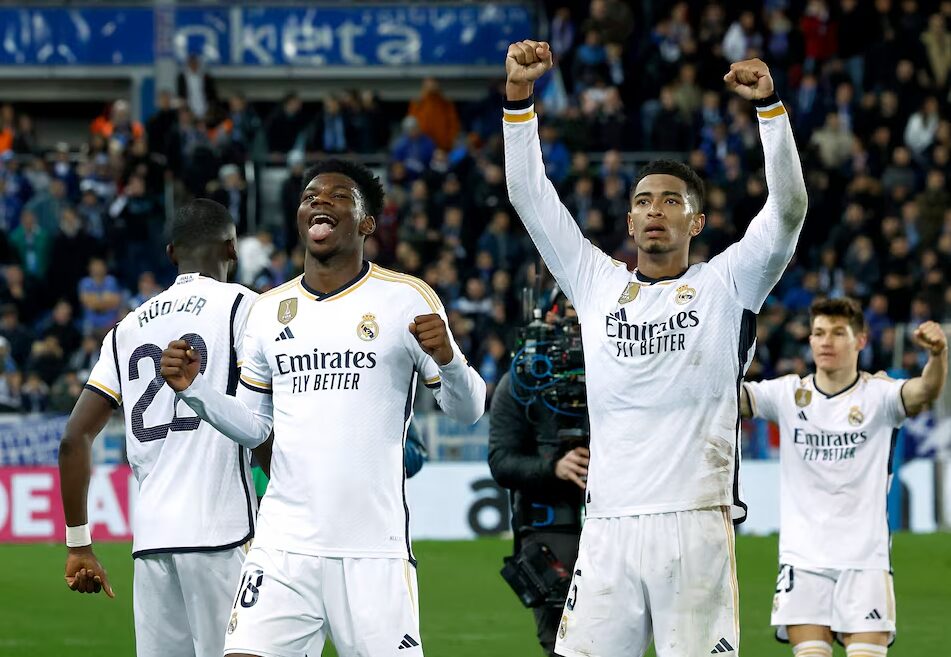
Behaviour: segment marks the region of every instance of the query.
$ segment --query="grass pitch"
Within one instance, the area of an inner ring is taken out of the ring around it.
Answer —
[[[132,616],[132,563],[129,544],[97,544],[96,551],[109,572],[117,597],[81,595],[67,591],[62,576],[66,548],[46,545],[0,546],[0,561],[7,570],[0,586],[0,655],[7,657],[58,657],[72,653],[93,657],[122,657],[135,655]],[[522,607],[498,574],[502,558],[511,548],[507,541],[489,539],[465,542],[417,542],[422,631],[426,654],[432,657],[541,657],[530,612]],[[913,657],[940,654],[951,638],[951,534],[918,535],[896,534],[893,547],[898,619],[898,638],[889,655]],[[740,536],[737,541],[741,602],[742,654],[751,657],[790,656],[789,648],[776,642],[768,624],[776,573],[776,539]],[[336,654],[328,647],[324,656]]]

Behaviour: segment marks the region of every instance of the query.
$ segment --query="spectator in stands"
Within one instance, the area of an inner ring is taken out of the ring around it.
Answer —
[[[27,275],[41,279],[45,276],[48,264],[52,238],[49,233],[39,225],[33,212],[26,209],[21,214],[20,225],[10,233],[9,240],[11,245],[15,251],[18,259]]]
[[[122,297],[121,288],[117,279],[108,272],[106,262],[100,258],[93,258],[90,262],[88,267],[89,275],[79,281],[79,293],[83,314],[83,323],[84,331],[95,336],[100,340],[120,319],[119,314],[122,303]]]
[[[353,94],[350,118],[352,133],[352,149],[358,153],[374,153],[385,149],[389,141],[389,123],[385,116],[375,92],[371,89],[364,89]]]
[[[128,101],[120,99],[113,102],[108,110],[108,114],[101,115],[94,120],[90,129],[92,134],[104,138],[108,143],[113,144],[120,150],[124,150],[133,139],[144,135],[144,128],[140,123],[131,119],[131,109]]]
[[[0,413],[9,413],[21,411],[22,401],[20,395],[20,376],[15,362],[10,355],[10,345],[5,337],[0,336]]]
[[[52,241],[50,252],[47,281],[49,297],[65,299],[74,306],[78,307],[79,300],[76,284],[86,273],[89,261],[93,256],[104,256],[104,245],[89,234],[84,228],[76,210],[70,207],[65,207],[62,212],[58,230]]]
[[[921,35],[920,40],[923,45],[932,80],[936,90],[946,90],[951,69],[951,34],[948,30],[947,25],[948,17],[946,13],[933,13],[928,20],[928,29]]]
[[[121,245],[114,255],[120,265],[122,281],[130,288],[136,283],[141,272],[149,270],[155,270],[159,253],[164,247],[163,235],[164,217],[156,198],[147,193],[144,179],[138,174],[131,176],[122,194],[111,204],[109,211],[112,221],[110,241],[114,247]]]
[[[11,301],[10,297],[4,296],[3,304],[0,308],[0,336],[6,341],[9,348],[9,354],[15,362],[18,368],[22,368],[26,363],[34,337],[33,333],[28,326],[24,326],[20,321],[20,314],[18,305]],[[8,286],[11,278],[9,267],[5,271]]]
[[[26,378],[21,387],[22,412],[29,413],[41,413],[46,410],[49,398],[49,387],[43,380],[38,372],[34,371],[27,372]]]
[[[178,116],[177,101],[173,98],[171,90],[163,89],[158,92],[156,112],[146,121],[145,132],[150,152],[168,157],[168,150],[169,136],[177,121]]]
[[[204,120],[213,106],[217,103],[217,94],[215,81],[211,75],[204,69],[202,59],[198,53],[190,53],[187,58],[184,67],[179,73],[177,79],[177,91],[180,98],[184,99],[194,115],[199,120]]]
[[[228,97],[228,110],[227,119],[230,123],[230,141],[226,146],[222,156],[225,161],[243,163],[251,153],[255,151],[261,133],[262,123],[259,117],[242,92],[235,92]]]
[[[290,152],[287,157],[288,174],[282,183],[281,192],[281,227],[280,235],[283,239],[281,245],[287,253],[291,251],[299,244],[299,238],[296,220],[296,215],[301,199],[301,192],[304,186],[303,176],[305,167],[305,157],[303,152],[294,150]]]
[[[436,79],[428,76],[422,83],[420,97],[410,102],[407,115],[416,118],[420,131],[431,139],[436,147],[447,151],[452,148],[460,130],[460,123],[455,104],[443,94]]]
[[[409,180],[422,176],[428,168],[435,149],[435,145],[432,139],[421,131],[417,119],[413,116],[406,116],[402,122],[402,135],[394,144],[392,154],[393,159],[404,166]]]
[[[30,115],[21,112],[16,118],[17,125],[12,144],[12,150],[16,153],[22,155],[38,155],[40,150],[32,118]]]
[[[136,294],[130,296],[126,304],[126,308],[130,311],[134,310],[162,291],[162,287],[158,285],[154,273],[150,271],[144,271],[139,277]]]
[[[59,299],[54,305],[49,319],[41,334],[42,338],[54,337],[57,341],[66,356],[70,355],[80,347],[82,340],[82,335],[75,325],[73,306],[65,299]]]
[[[724,57],[730,61],[741,61],[762,52],[763,37],[756,29],[756,17],[752,11],[742,11],[737,20],[731,24],[724,36],[722,46]]]
[[[486,251],[491,254],[493,263],[501,269],[510,270],[517,268],[522,260],[524,252],[521,240],[512,233],[511,226],[511,214],[507,208],[498,208],[493,214],[490,222],[485,231],[478,241],[478,249]]]
[[[829,171],[837,171],[841,169],[850,156],[854,137],[847,127],[843,125],[839,114],[835,112],[829,112],[826,116],[826,120],[824,126],[813,133],[810,143],[817,149],[819,160],[823,167]]]
[[[31,347],[31,352],[25,370],[30,373],[34,373],[48,386],[52,384],[62,371],[65,364],[65,353],[56,335],[47,335],[36,340]]]
[[[75,371],[67,370],[51,385],[47,409],[49,412],[60,413],[69,413],[72,409],[78,399],[84,388],[84,382]]]
[[[88,376],[99,357],[101,349],[101,345],[98,339],[90,335],[84,336],[79,350],[73,353],[70,358],[68,364],[69,369],[79,372],[81,377],[85,380]]]
[[[0,153],[8,151],[12,151],[15,132],[15,112],[13,106],[9,103],[4,103],[0,108]]]
[[[283,154],[295,149],[301,149],[305,136],[304,132],[309,121],[303,112],[303,104],[299,96],[292,92],[285,96],[280,106],[276,107],[267,120],[265,126],[268,148],[270,152]]]
[[[634,17],[630,6],[624,0],[591,0],[589,7],[589,15],[582,25],[582,32],[587,32],[593,30],[597,31],[602,35],[605,42],[614,43],[624,43],[631,34],[634,28]]]
[[[240,168],[234,164],[226,164],[219,169],[217,181],[210,182],[206,189],[209,197],[227,208],[236,225],[237,235],[244,235],[248,230],[247,187]]]
[[[904,131],[904,142],[915,157],[921,158],[932,145],[936,135],[940,119],[940,113],[937,99],[933,96],[928,96],[924,100],[920,109],[911,115]]]
[[[51,179],[46,190],[37,190],[31,199],[24,207],[24,211],[30,211],[34,216],[38,225],[50,235],[56,231],[63,208],[68,205],[68,199],[66,193],[66,187],[63,181],[59,179]]]
[[[325,153],[343,153],[351,150],[349,145],[350,139],[350,127],[341,102],[333,96],[327,96],[323,102],[323,111],[315,122],[307,150],[313,150]]]

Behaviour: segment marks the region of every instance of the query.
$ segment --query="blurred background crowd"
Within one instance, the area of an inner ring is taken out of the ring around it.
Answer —
[[[605,251],[634,268],[637,250],[625,230],[629,186],[639,166],[656,154],[686,160],[703,176],[707,187],[706,227],[693,246],[693,260],[708,260],[741,236],[767,196],[756,117],[748,103],[726,93],[721,82],[730,62],[757,56],[766,61],[793,121],[809,191],[810,208],[796,258],[761,312],[752,378],[808,371],[808,306],[817,295],[852,295],[866,304],[871,340],[862,358],[865,369],[916,373],[921,355],[895,336],[898,324],[951,319],[951,194],[951,122],[948,117],[951,56],[951,1],[899,0],[619,1],[541,2],[539,33],[551,42],[558,66],[535,89],[542,147],[549,176],[585,234]],[[176,89],[159,90],[156,112],[141,122],[132,120],[128,101],[114,98],[80,138],[49,146],[27,110],[7,103],[0,110],[0,411],[68,411],[78,396],[104,335],[120,318],[169,284],[176,273],[164,255],[166,225],[180,201],[195,196],[213,197],[232,211],[240,237],[237,280],[263,292],[303,270],[295,219],[305,165],[322,156],[353,157],[378,169],[387,190],[387,204],[366,247],[368,260],[424,278],[443,298],[455,338],[491,387],[508,365],[513,329],[523,321],[520,290],[533,284],[537,255],[506,198],[500,130],[503,83],[492,83],[481,100],[457,100],[434,79],[426,79],[411,103],[383,102],[371,88],[328,94],[321,103],[304,102],[293,90],[279,103],[258,102],[239,93],[220,93],[213,72],[194,54],[181,67]],[[275,203],[266,204],[265,171],[279,171]]]

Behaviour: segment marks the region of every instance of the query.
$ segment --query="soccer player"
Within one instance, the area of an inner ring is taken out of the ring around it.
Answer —
[[[127,315],[104,339],[101,355],[68,421],[59,456],[68,550],[65,575],[69,588],[80,592],[113,594],[106,572],[94,554],[87,519],[87,491],[90,479],[91,444],[119,405],[125,415],[127,455],[139,488],[132,520],[134,571],[134,614],[138,657],[220,657],[223,646],[223,628],[227,625],[235,583],[240,573],[245,545],[254,535],[256,503],[251,482],[248,450],[233,443],[175,399],[159,374],[162,345],[182,337],[201,353],[203,377],[209,389],[234,395],[238,379],[235,343],[242,334],[255,294],[242,286],[225,282],[232,262],[236,261],[234,223],[227,210],[215,201],[199,199],[185,205],[177,212],[168,253],[180,272],[174,284]]]
[[[817,372],[804,378],[793,375],[756,383],[744,382],[740,400],[743,417],[760,417],[780,425],[781,519],[779,555],[780,567],[771,620],[779,639],[791,642],[795,657],[831,657],[833,634],[845,645],[848,657],[884,657],[895,632],[895,602],[890,564],[886,498],[891,476],[891,458],[897,429],[906,417],[917,415],[938,398],[948,373],[947,338],[936,322],[925,322],[914,331],[913,338],[929,355],[921,376],[902,381],[858,371],[858,356],[867,343],[868,332],[860,305],[850,298],[820,300],[812,304],[810,344]]]
[[[365,167],[346,161],[326,160],[307,172],[297,215],[298,232],[306,251],[303,275],[262,295],[252,308],[243,346],[241,388],[236,399],[220,393],[198,372],[204,356],[185,339],[171,343],[162,356],[161,373],[183,401],[237,443],[254,447],[274,431],[270,484],[260,507],[258,534],[246,560],[226,631],[225,654],[264,657],[316,654],[329,636],[342,657],[421,656],[415,563],[410,541],[403,451],[418,379],[431,389],[444,412],[463,423],[474,423],[484,413],[485,383],[467,363],[446,326],[445,311],[436,294],[421,280],[381,268],[363,259],[365,238],[372,233],[385,196],[379,180]]]
[[[590,422],[590,456],[586,495],[587,512],[573,579],[554,652],[571,657],[643,656],[652,638],[660,657],[694,657],[700,654],[734,655],[739,647],[738,609],[731,508],[737,521],[746,514],[738,495],[739,384],[750,360],[755,334],[755,316],[793,254],[806,211],[806,190],[788,116],[775,94],[768,67],[757,59],[734,63],[724,79],[728,87],[757,106],[769,196],[742,239],[708,262],[689,265],[689,245],[704,227],[702,182],[688,166],[672,161],[656,161],[642,168],[631,189],[627,228],[637,245],[637,268],[632,272],[587,241],[545,174],[532,98],[533,82],[552,67],[552,54],[546,42],[522,41],[509,46],[503,127],[507,181],[510,199],[554,277],[577,309],[582,331]]]

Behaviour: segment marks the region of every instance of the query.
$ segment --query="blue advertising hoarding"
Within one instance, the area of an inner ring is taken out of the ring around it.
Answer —
[[[535,30],[531,8],[517,3],[455,4],[266,7],[174,7],[173,31],[174,53],[180,58],[191,52],[200,52],[210,64],[229,66],[381,66],[500,65],[509,42],[531,36]],[[0,8],[0,66],[50,66],[151,65],[163,39],[156,39],[156,22],[164,20],[169,8],[124,7],[31,8]]]

